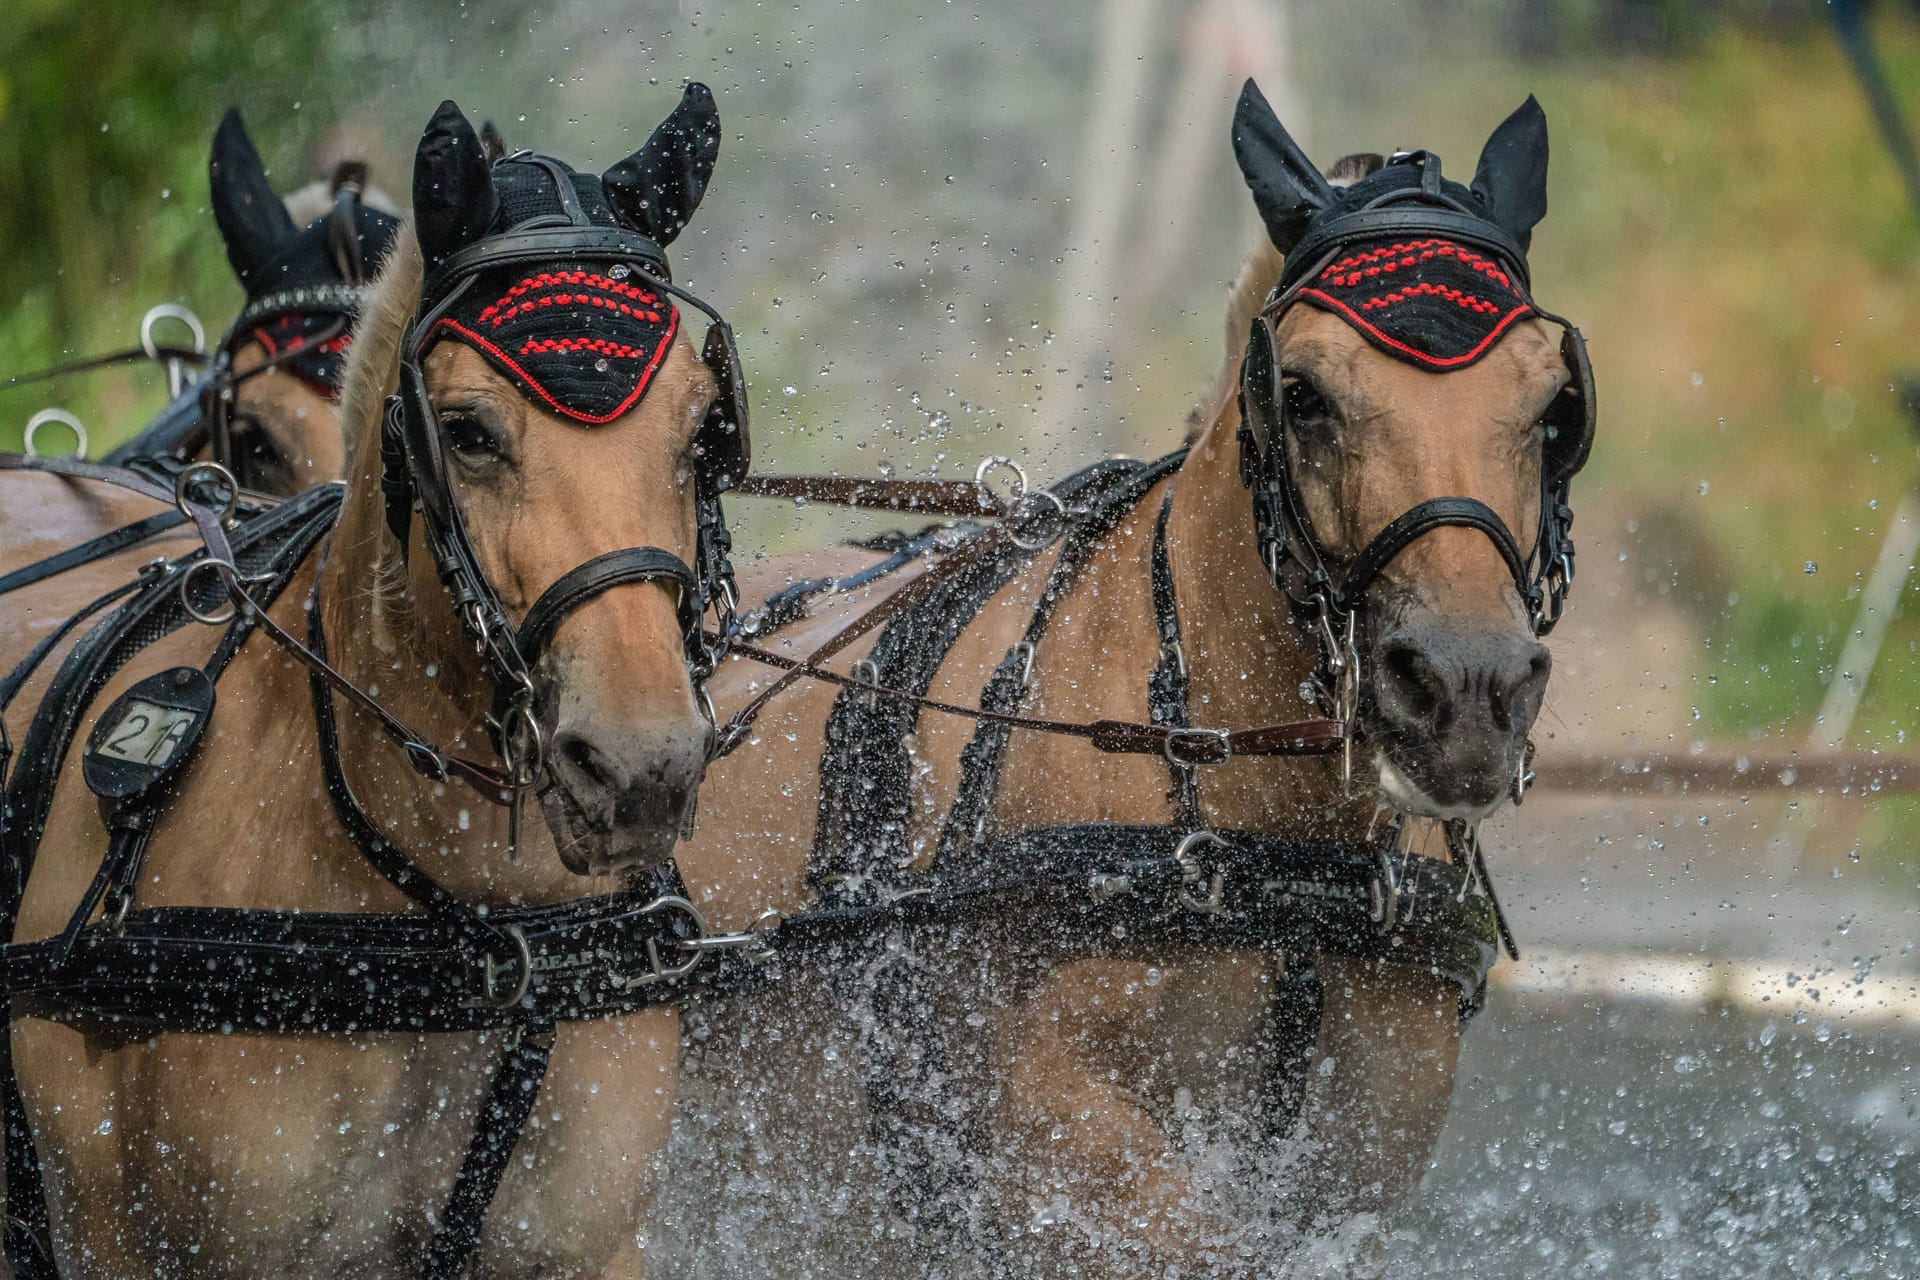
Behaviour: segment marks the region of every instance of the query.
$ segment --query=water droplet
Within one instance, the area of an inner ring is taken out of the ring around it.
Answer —
[[[114,1126],[112,1119],[109,1118],[101,1120],[96,1129],[96,1133],[103,1135],[109,1135],[113,1132]]]

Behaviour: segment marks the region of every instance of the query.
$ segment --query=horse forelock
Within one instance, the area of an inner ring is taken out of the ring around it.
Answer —
[[[386,398],[397,388],[402,341],[417,305],[424,267],[410,218],[397,232],[393,247],[365,297],[342,378],[341,423],[347,446],[349,482],[358,493],[364,485],[367,501],[379,502],[381,424]],[[370,579],[377,595],[404,595],[404,571],[399,555],[381,556]]]

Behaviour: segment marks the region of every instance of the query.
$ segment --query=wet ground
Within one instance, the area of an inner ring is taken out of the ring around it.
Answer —
[[[1906,870],[1848,861],[1813,866],[1763,839],[1770,822],[1725,823],[1725,807],[1583,802],[1538,810],[1532,839],[1512,833],[1501,886],[1524,937],[1568,955],[1630,957],[1656,975],[1736,969],[1780,975],[1773,988],[1702,1000],[1683,983],[1623,980],[1578,990],[1509,970],[1522,989],[1498,990],[1466,1039],[1450,1121],[1421,1191],[1396,1219],[1390,1277],[1855,1277],[1920,1275],[1920,1070],[1920,1018],[1914,1017],[1916,891]]]
[[[1919,1202],[1920,1089],[1914,1068],[1920,1037],[1914,1029],[1671,1008],[1632,1003],[1573,1003],[1497,994],[1467,1040],[1449,1124],[1421,1192],[1399,1218],[1389,1276],[1443,1276],[1826,1277],[1920,1275]]]

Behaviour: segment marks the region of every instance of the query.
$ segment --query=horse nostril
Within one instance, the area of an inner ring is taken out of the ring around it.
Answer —
[[[609,759],[585,737],[575,733],[561,732],[554,743],[559,763],[568,772],[574,773],[580,781],[594,788],[610,792],[617,791],[620,786],[618,776]]]
[[[1517,722],[1528,722],[1537,710],[1550,674],[1551,660],[1549,650],[1535,642],[1501,665],[1493,672],[1488,685],[1490,708],[1494,724],[1503,731],[1512,732]]]
[[[1432,720],[1445,704],[1444,682],[1432,661],[1415,645],[1404,642],[1393,642],[1385,646],[1381,654],[1383,707],[1396,713],[1396,718],[1423,722]]]

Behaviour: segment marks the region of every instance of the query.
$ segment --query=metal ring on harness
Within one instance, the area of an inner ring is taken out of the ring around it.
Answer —
[[[1369,883],[1369,917],[1376,925],[1382,935],[1390,933],[1398,922],[1401,895],[1398,874],[1394,867],[1387,847],[1383,845],[1376,850],[1377,874]]]
[[[1009,539],[1018,548],[1028,551],[1040,550],[1054,540],[1065,526],[1069,513],[1061,499],[1049,490],[1043,489],[1022,494],[1008,511],[1006,517]],[[1023,524],[1031,524],[1033,532],[1023,534],[1020,529]]]
[[[1005,455],[989,455],[977,465],[974,482],[982,491],[984,511],[991,511],[985,500],[989,500],[1004,514],[1010,512],[1014,506],[1031,492],[1029,479],[1023,467],[1017,462]],[[995,470],[1003,468],[1011,470],[1016,477],[1017,486],[1008,498],[1002,498],[986,484],[986,477]]]
[[[497,1007],[508,1008],[518,1005],[528,993],[533,972],[531,951],[523,930],[517,925],[507,924],[502,932],[516,944],[517,955],[506,964],[497,963],[490,954],[483,957],[483,985],[486,999]],[[498,979],[511,968],[518,968],[518,978],[514,987],[503,997],[497,990]]]
[[[237,510],[239,486],[232,474],[220,463],[200,460],[184,468],[176,476],[174,482],[174,502],[177,509],[190,520],[195,516],[194,506],[213,507],[216,503],[209,502],[196,495],[196,491],[211,487],[220,497],[214,514],[222,526],[231,524]]]
[[[184,364],[178,356],[163,355],[154,336],[154,328],[160,321],[171,320],[186,324],[192,336],[192,352],[196,355],[203,355],[206,349],[206,331],[197,315],[184,306],[172,303],[161,303],[149,309],[141,321],[139,333],[141,347],[149,358],[164,363],[168,379],[169,397],[178,397],[185,386]]]
[[[89,439],[85,428],[78,418],[66,410],[55,408],[46,408],[35,413],[28,421],[24,430],[23,441],[24,452],[31,457],[44,457],[35,446],[35,437],[40,428],[49,423],[57,423],[65,426],[75,435],[77,446],[71,457],[77,460],[85,460],[89,449]]]
[[[230,594],[232,580],[226,576],[233,568],[225,562],[209,559],[197,561],[187,567],[180,577],[176,586],[181,606],[194,621],[211,626],[222,626],[230,622],[238,615],[238,605],[230,597],[223,613],[202,612],[193,602],[193,586],[196,576],[209,569],[220,575],[222,583],[229,586]]]
[[[693,939],[681,939],[672,944],[688,953],[688,959],[677,965],[668,965],[661,960],[658,938],[649,938],[646,945],[650,972],[625,980],[625,989],[633,990],[686,975],[700,963],[706,953],[700,944],[711,936],[703,916],[691,901],[678,895],[663,895],[642,908],[641,915],[652,915],[662,911],[680,911],[690,919],[695,930]]]

